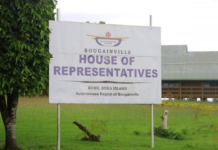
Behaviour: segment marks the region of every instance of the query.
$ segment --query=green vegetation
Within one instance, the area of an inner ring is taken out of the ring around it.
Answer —
[[[182,132],[179,132],[172,128],[168,129],[162,129],[162,128],[160,125],[159,127],[155,127],[154,130],[154,134],[157,136],[169,139],[176,140],[184,140],[184,135],[188,134],[187,133],[187,130],[186,129],[182,129]]]
[[[124,105],[72,104],[61,104],[61,150],[117,150],[121,149],[126,150],[147,150],[151,149],[150,124],[150,105]],[[185,134],[183,140],[174,140],[163,138],[156,136],[154,137],[155,150],[192,150],[206,150],[204,149],[211,150],[217,149],[218,145],[218,131],[207,128],[202,128],[201,130],[197,131],[201,125],[210,125],[211,122],[208,116],[200,116],[196,123],[196,109],[199,107],[210,109],[210,117],[212,118],[214,125],[218,126],[218,110],[216,110],[218,103],[200,102],[197,103],[184,101],[168,101],[163,103],[163,105],[154,105],[154,126],[157,127],[161,125],[162,121],[160,117],[166,109],[169,110],[168,123],[168,129],[172,128],[181,133]],[[17,112],[17,142],[24,150],[57,150],[57,105],[53,104],[48,104],[48,98],[30,98],[25,97],[20,98],[19,105]],[[81,132],[81,130],[71,122],[78,121],[91,131],[93,124],[93,120],[97,120],[103,122],[107,128],[107,132],[103,132],[101,130],[92,130],[95,133],[101,135],[100,142],[81,141],[81,136],[77,137]],[[4,146],[4,141],[5,137],[4,132],[4,127],[2,122],[0,122],[0,147]]]
[[[99,24],[106,24],[106,22],[104,21],[99,21]],[[90,23],[92,22],[86,21],[86,23]],[[94,23],[95,23],[95,22],[94,21]]]
[[[56,2],[55,0],[24,0],[20,1],[16,0],[0,0],[0,51],[1,49],[0,58],[0,95],[8,94],[9,93],[13,94],[14,93],[25,94],[29,96],[33,96],[37,94],[42,94],[43,90],[47,89],[48,83],[48,66],[50,61],[51,55],[49,52],[49,34],[50,32],[48,22],[50,20],[54,20],[54,10]]]
[[[50,20],[54,20],[54,9],[56,4],[56,0],[0,0],[0,110],[5,129],[5,131],[0,134],[6,134],[4,150],[21,150],[16,143],[16,112],[18,103],[19,95],[35,96],[37,94],[42,94],[42,92],[48,88],[48,76],[49,64],[51,56],[49,52],[49,34],[50,32],[48,22]]]

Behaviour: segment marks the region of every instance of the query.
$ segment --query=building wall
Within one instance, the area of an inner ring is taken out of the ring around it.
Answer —
[[[206,98],[213,98],[218,96],[218,52],[188,52],[187,45],[171,46],[164,45],[166,46],[162,46],[162,97],[166,97],[170,95],[177,98],[201,98],[202,100]]]

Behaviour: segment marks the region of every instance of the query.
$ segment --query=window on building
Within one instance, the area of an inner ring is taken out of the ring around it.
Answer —
[[[180,85],[179,81],[162,81],[162,86],[166,87],[170,86],[168,87],[176,87]]]
[[[178,81],[177,83],[176,81],[175,86],[179,86],[180,85]]]
[[[218,81],[204,81],[204,84],[202,84],[206,87],[214,86],[218,86]]]
[[[211,86],[210,85],[209,82],[204,82],[204,86],[207,87]]]
[[[163,86],[167,87],[168,85],[168,83],[162,83],[162,87]]]

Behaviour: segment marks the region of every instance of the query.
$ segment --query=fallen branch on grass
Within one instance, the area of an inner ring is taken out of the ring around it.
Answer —
[[[200,131],[202,128],[209,127],[207,125],[203,125],[196,131]]]
[[[97,136],[89,132],[86,128],[87,127],[85,127],[81,124],[76,121],[72,122],[76,125],[89,136],[87,137],[83,137],[82,140],[91,141],[100,141],[100,136]]]

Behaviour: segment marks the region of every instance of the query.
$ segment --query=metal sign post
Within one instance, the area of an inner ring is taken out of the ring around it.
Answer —
[[[154,132],[153,119],[153,104],[151,104],[151,147],[154,148]],[[150,27],[152,27],[152,15],[150,15]]]
[[[60,103],[58,103],[57,106],[57,141],[58,143],[57,142],[58,146],[58,150],[60,150]],[[59,10],[57,7],[56,12],[56,18],[57,16],[56,21],[59,21]]]
[[[57,128],[58,134],[57,132],[58,136],[58,140],[57,138],[58,142],[58,150],[60,150],[60,104],[57,104],[57,117],[58,115],[57,122],[57,126],[58,124]]]
[[[151,104],[151,147],[154,148],[154,133],[153,120],[153,104]]]

